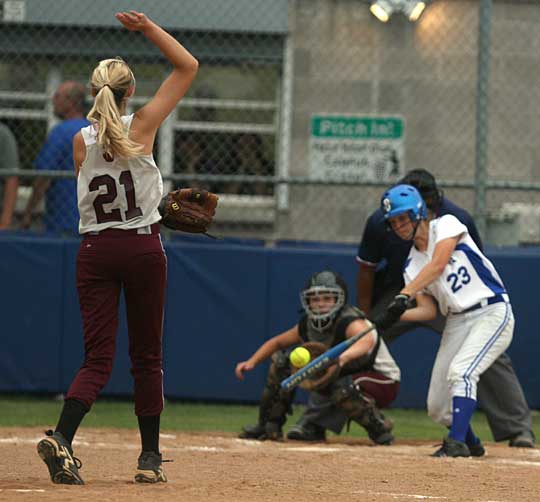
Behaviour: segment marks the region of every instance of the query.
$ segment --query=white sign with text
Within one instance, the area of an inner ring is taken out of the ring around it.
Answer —
[[[313,115],[311,119],[310,150],[310,177],[316,179],[324,179],[340,181],[353,181],[394,182],[404,174],[404,121],[403,117],[389,116],[323,115]]]

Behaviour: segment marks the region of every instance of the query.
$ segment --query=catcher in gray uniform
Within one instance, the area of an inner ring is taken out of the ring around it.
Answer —
[[[354,306],[347,304],[347,287],[342,278],[333,271],[325,270],[312,275],[300,295],[304,312],[297,324],[263,343],[249,359],[238,363],[235,370],[236,376],[242,380],[246,371],[250,371],[261,362],[271,357],[271,364],[261,399],[258,424],[244,427],[239,437],[244,439],[279,440],[283,438],[282,428],[291,409],[295,391],[283,391],[280,386],[281,381],[297,369],[290,363],[288,349],[294,346],[304,346],[313,358],[346,339],[359,333],[370,325],[363,312]],[[310,402],[317,404],[317,416],[312,418],[307,411],[302,418],[312,430],[314,438],[324,441],[326,428],[339,434],[347,422],[354,421],[365,428],[371,440],[378,444],[391,444],[394,438],[391,432],[393,424],[379,411],[395,399],[399,389],[400,371],[382,339],[375,330],[358,341],[342,356],[334,366],[299,385],[308,390]],[[305,439],[296,435],[296,429],[302,430],[302,423],[289,429],[288,439]]]

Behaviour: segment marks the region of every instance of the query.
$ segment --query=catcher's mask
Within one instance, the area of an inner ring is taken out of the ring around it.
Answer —
[[[314,329],[321,331],[329,326],[345,303],[347,298],[347,287],[345,281],[336,273],[332,271],[327,270],[313,274],[308,281],[305,287],[300,294],[302,305]]]

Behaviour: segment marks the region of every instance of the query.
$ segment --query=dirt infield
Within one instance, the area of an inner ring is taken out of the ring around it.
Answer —
[[[152,502],[177,501],[264,502],[268,501],[323,502],[379,502],[425,500],[429,501],[506,502],[540,500],[540,450],[518,449],[487,443],[488,456],[478,459],[439,459],[428,456],[435,449],[432,443],[399,442],[389,447],[373,447],[361,439],[333,438],[325,444],[313,444],[290,442],[272,443],[240,440],[229,434],[204,434],[163,433],[161,443],[164,457],[175,461],[164,466],[169,479],[168,484],[152,485],[137,485],[132,481],[139,448],[137,431],[131,430],[82,429],[74,446],[76,455],[84,462],[81,473],[86,482],[86,486],[53,485],[49,480],[46,467],[36,453],[36,443],[42,436],[42,430],[33,428],[2,428],[0,432],[0,501],[131,501],[148,500]]]

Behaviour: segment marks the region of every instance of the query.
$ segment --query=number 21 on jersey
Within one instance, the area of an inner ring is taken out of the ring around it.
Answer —
[[[143,214],[141,208],[136,205],[136,197],[133,179],[130,170],[120,172],[119,182],[124,189],[127,207],[123,214],[119,208],[115,208],[106,213],[104,207],[105,204],[109,204],[114,202],[118,195],[117,183],[113,177],[107,174],[94,177],[89,184],[89,188],[90,192],[100,190],[101,187],[105,187],[107,191],[96,196],[93,203],[94,211],[95,209],[97,223],[115,222],[128,221]]]

